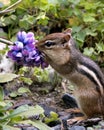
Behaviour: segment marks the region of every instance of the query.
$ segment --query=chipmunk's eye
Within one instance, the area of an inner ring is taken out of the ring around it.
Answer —
[[[50,41],[46,41],[44,45],[49,48],[50,47],[56,44],[54,43],[56,42]]]

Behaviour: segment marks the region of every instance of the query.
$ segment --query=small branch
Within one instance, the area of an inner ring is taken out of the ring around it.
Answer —
[[[8,10],[12,9],[22,2],[22,0],[19,0],[13,4],[5,9],[4,8],[5,11]]]
[[[8,45],[13,45],[14,43],[8,40],[1,38],[0,37],[0,42],[1,42]]]
[[[12,9],[8,9],[10,10],[4,10],[0,11],[0,16],[1,16],[10,12],[15,11]]]
[[[13,4],[5,9],[1,11],[0,10],[0,14],[5,14],[14,10],[12,9],[19,5],[22,1],[23,0],[19,0]]]

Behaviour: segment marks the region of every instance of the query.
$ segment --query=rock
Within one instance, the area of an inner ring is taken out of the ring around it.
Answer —
[[[45,100],[48,105],[52,104],[54,100],[52,96],[51,98],[46,98],[46,100]]]
[[[67,129],[69,130],[86,130],[84,126],[73,126],[70,128]]]
[[[103,127],[104,130],[104,121],[100,121],[99,124],[102,128]]]
[[[57,125],[53,127],[51,127],[51,130],[61,130],[61,125]]]
[[[65,111],[62,111],[58,112],[58,113],[60,117],[61,117],[69,115],[71,113],[69,113]]]
[[[62,97],[62,98],[64,102],[68,108],[73,108],[78,107],[78,106],[75,99],[72,95],[68,94],[64,94]]]
[[[30,126],[32,127],[22,128],[22,130],[40,130],[38,128],[34,127]]]
[[[43,103],[39,104],[44,110],[45,117],[46,116],[50,116],[50,112],[53,111],[53,112],[57,112],[55,108],[47,106],[46,104],[41,104]]]
[[[87,130],[94,130],[94,128],[90,127],[88,127]]]
[[[61,122],[57,120],[58,121],[52,121],[47,124],[48,126],[53,127],[54,127],[61,124]]]
[[[12,73],[14,70],[14,63],[11,59],[7,58],[7,54],[2,55],[1,53],[0,55],[0,73]],[[6,44],[0,42],[0,51],[4,49],[6,49]],[[0,29],[1,31],[1,27]]]

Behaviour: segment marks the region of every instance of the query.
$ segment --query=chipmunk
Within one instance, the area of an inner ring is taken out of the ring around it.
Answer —
[[[104,116],[104,76],[99,67],[96,63],[89,58],[83,55],[76,46],[71,34],[71,29],[68,29],[63,32],[59,33],[55,33],[51,34],[48,35],[37,43],[37,47],[43,54],[46,61],[47,62],[60,74],[66,78],[71,81],[72,84],[74,84],[75,88],[74,92],[73,92],[76,99],[79,109],[76,109],[70,110],[74,112],[79,112],[79,110],[83,113],[84,116],[78,117],[68,120],[70,124],[71,123],[78,121],[82,121],[86,119],[91,118],[98,116]]]

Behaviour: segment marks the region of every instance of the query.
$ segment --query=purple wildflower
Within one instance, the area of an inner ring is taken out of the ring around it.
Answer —
[[[17,36],[17,40],[14,44],[14,46],[10,47],[10,49],[8,53],[8,57],[15,61],[16,62],[21,65],[30,66],[34,67],[35,66],[39,67],[40,66],[42,67],[40,68],[44,68],[43,69],[48,66],[48,64],[44,62],[44,60],[41,53],[35,46],[35,43],[38,41],[34,38],[34,34],[31,32],[26,33],[25,31],[20,31],[22,32],[18,32]]]

